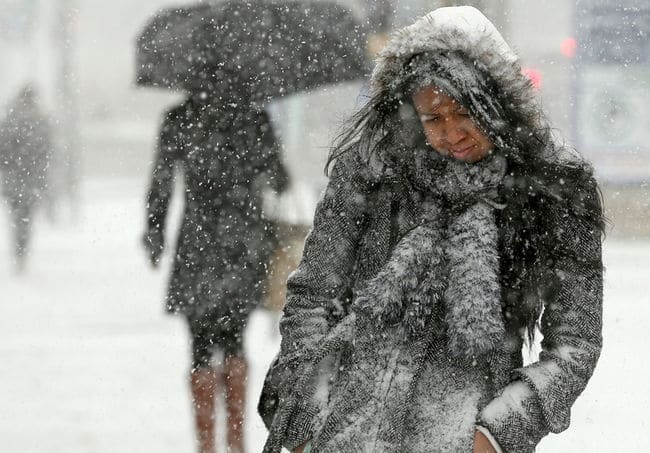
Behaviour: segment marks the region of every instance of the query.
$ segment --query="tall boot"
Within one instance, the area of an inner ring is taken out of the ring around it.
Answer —
[[[247,371],[247,363],[245,357],[229,356],[224,359],[224,373],[225,395],[227,414],[227,434],[228,448],[230,453],[244,453],[244,416],[246,401]]]
[[[215,445],[216,441],[215,436],[215,408],[216,394],[219,376],[216,370],[211,367],[200,367],[192,370],[190,377],[191,387],[195,417],[196,430],[200,453],[215,453],[216,449]]]

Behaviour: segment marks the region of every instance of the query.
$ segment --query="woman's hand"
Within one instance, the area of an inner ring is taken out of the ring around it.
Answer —
[[[478,430],[475,430],[474,438],[474,442],[473,453],[496,453],[496,451],[492,444],[489,440],[483,433]]]
[[[164,238],[163,234],[159,230],[151,229],[144,234],[142,238],[142,242],[149,256],[148,257],[152,267],[156,268],[159,264],[160,258],[164,248]]]
[[[294,453],[305,453],[305,448],[309,443],[310,442],[306,442],[293,450]]]

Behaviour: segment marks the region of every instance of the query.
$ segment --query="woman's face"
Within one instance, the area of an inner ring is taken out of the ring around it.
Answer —
[[[428,86],[417,91],[413,96],[414,105],[423,127],[427,142],[437,153],[468,163],[476,163],[491,153],[494,147],[490,139],[474,122],[470,116],[468,110],[435,86]]]

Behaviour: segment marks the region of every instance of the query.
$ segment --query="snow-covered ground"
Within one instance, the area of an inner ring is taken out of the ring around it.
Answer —
[[[37,226],[33,255],[26,275],[12,276],[4,211],[0,216],[0,452],[193,452],[194,448],[187,377],[189,362],[188,336],[183,320],[165,315],[162,303],[169,261],[159,271],[149,269],[139,243],[143,220],[143,187],[136,181],[88,182],[78,224],[50,224],[42,220]],[[645,437],[650,396],[646,386],[650,369],[645,361],[647,325],[650,318],[650,242],[606,241],[605,346],[598,368],[586,391],[574,406],[572,424],[567,432],[543,440],[538,452],[576,452],[643,451],[648,448]],[[251,364],[247,433],[250,453],[260,451],[266,432],[254,409],[265,371],[278,345],[271,319],[262,311],[252,317],[246,342]]]

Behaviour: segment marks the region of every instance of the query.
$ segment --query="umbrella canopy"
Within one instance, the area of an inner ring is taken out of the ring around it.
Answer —
[[[267,99],[328,84],[357,79],[364,76],[368,66],[365,55],[365,38],[362,28],[348,9],[331,2],[306,3],[298,1],[272,2],[228,1],[216,4],[199,4],[191,7],[164,9],[151,19],[137,40],[137,84],[143,86],[160,87],[193,91],[205,87],[206,81],[216,83],[222,78],[236,79],[240,87],[246,87],[252,97]]]

